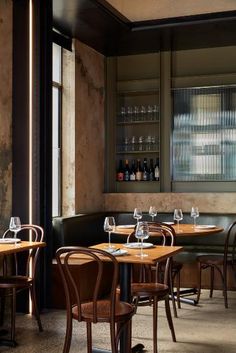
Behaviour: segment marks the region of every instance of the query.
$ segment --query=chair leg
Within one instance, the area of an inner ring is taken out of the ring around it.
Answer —
[[[128,341],[127,339],[128,343],[127,352],[130,353],[132,352],[132,319],[130,319],[127,324],[128,328],[127,326],[128,334]]]
[[[15,341],[15,326],[16,310],[16,289],[14,288],[12,289],[11,304],[11,341]]]
[[[169,286],[170,292],[172,303],[174,315],[177,318],[178,317],[177,314],[176,304],[174,295],[173,282],[172,274],[170,272],[169,277]]]
[[[171,330],[172,338],[173,342],[176,342],[176,338],[175,333],[173,322],[171,314],[169,302],[169,298],[167,297],[165,300],[165,306],[166,314],[170,330]]]
[[[4,322],[5,306],[6,299],[5,294],[5,290],[3,289],[1,289],[0,296],[0,326],[2,326]]]
[[[63,353],[69,353],[70,348],[71,344],[72,332],[72,321],[71,312],[69,316],[67,312],[66,332],[65,337],[63,351]]]
[[[198,284],[197,297],[196,302],[198,303],[200,299],[201,291],[201,281],[202,271],[202,267],[200,262],[198,262]]]
[[[157,325],[158,315],[158,301],[156,297],[154,297],[153,300],[153,353],[157,353],[157,331],[158,323]],[[169,299],[168,297],[168,301],[169,303]]]
[[[43,330],[43,329],[38,308],[37,304],[36,293],[35,286],[33,283],[31,287],[30,286],[31,301],[32,299],[33,308],[33,312],[37,321],[39,330],[41,333]]]
[[[177,292],[177,301],[178,309],[181,309],[180,294],[180,271],[178,271],[177,274],[177,280],[176,278],[177,284],[177,288],[176,286]]]
[[[224,300],[225,308],[228,308],[228,303],[227,288],[227,269],[222,270],[224,271],[222,276],[223,286],[223,290]]]
[[[210,280],[210,298],[214,297],[213,296],[214,282],[214,268],[215,267],[211,266],[211,270],[209,271],[211,271]]]
[[[90,322],[88,322],[86,323],[87,333],[87,353],[92,353],[92,327]]]

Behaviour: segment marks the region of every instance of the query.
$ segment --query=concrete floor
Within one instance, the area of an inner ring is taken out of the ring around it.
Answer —
[[[178,312],[179,317],[174,320],[177,340],[176,344],[172,342],[170,332],[165,318],[163,303],[159,304],[159,339],[158,341],[159,353],[236,353],[236,292],[229,292],[229,308],[225,310],[221,291],[215,291],[213,299],[208,298],[208,291],[204,291],[202,295],[200,304],[196,307],[184,304]],[[17,348],[0,347],[0,352],[13,353],[39,353],[43,352],[54,353],[59,353],[63,351],[63,347],[65,328],[65,311],[48,311],[41,315],[44,331],[41,333],[38,332],[36,321],[28,315],[17,315],[16,327],[17,325],[16,336],[18,344]],[[138,307],[138,313],[134,316],[133,323],[133,344],[141,342],[145,345],[145,352],[152,352],[152,309],[149,307]],[[86,344],[85,325],[75,323],[71,348],[70,353],[86,353]],[[94,326],[93,337],[94,346],[101,348],[102,347],[109,349],[109,333],[107,324]]]

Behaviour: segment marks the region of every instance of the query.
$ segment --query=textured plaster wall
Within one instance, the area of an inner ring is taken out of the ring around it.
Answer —
[[[83,213],[101,211],[104,207],[104,197],[103,193],[104,187],[104,57],[79,41],[75,41],[74,45],[75,47],[75,213]]]
[[[203,213],[207,212],[220,213],[236,213],[236,193],[165,193],[149,194],[145,193],[133,194],[130,193],[126,194],[113,194],[105,194],[105,210],[124,211],[132,211],[136,206],[140,207],[144,212],[148,212],[149,206],[154,204],[159,212],[173,212],[174,208],[182,208],[183,212],[190,212],[191,207],[194,205],[199,207],[199,211]]]
[[[8,224],[11,213],[12,205],[11,198],[12,200],[12,154],[11,149],[12,145],[11,136],[12,106],[12,0],[1,0],[0,5],[0,78],[1,85],[0,86],[0,231],[2,231]]]

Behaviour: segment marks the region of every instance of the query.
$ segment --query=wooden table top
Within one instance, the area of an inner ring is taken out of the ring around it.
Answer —
[[[174,229],[178,237],[181,236],[204,236],[221,232],[225,229],[224,228],[216,226],[208,229],[206,224],[206,228],[202,228],[200,229],[197,227],[194,228],[193,224],[182,224],[180,223],[178,228],[177,224],[171,225]],[[117,226],[115,232],[113,233],[120,234],[125,234],[129,235],[133,232],[134,228],[119,228],[119,226]],[[152,235],[151,233],[150,236]]]
[[[0,244],[0,255],[5,255],[20,252],[28,250],[39,247],[45,247],[47,243],[43,242],[38,242],[24,241],[20,241],[22,242],[11,244]]]
[[[122,249],[127,250],[127,254],[119,256],[116,256],[117,261],[121,263],[133,263],[154,264],[158,261],[161,261],[173,256],[183,250],[183,247],[177,246],[154,246],[150,248],[147,248],[143,249],[144,254],[145,253],[149,255],[147,256],[142,258],[137,256],[136,255],[140,253],[140,249],[132,249],[124,247],[124,244],[118,243],[112,243],[113,246],[118,249]],[[108,245],[107,243],[103,243],[92,246],[92,248],[96,248],[104,250]]]

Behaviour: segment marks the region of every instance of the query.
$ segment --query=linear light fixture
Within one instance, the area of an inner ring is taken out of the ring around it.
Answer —
[[[29,0],[29,209],[29,224],[32,224],[32,218],[33,214],[32,209],[33,205],[32,200],[32,193],[33,187],[32,185],[33,181],[32,172],[33,160],[32,162],[33,156],[33,151],[32,147],[33,145],[32,141],[33,139],[33,108],[33,0]],[[29,297],[29,312],[31,315],[32,311],[32,302],[30,296]],[[31,277],[32,273],[32,264],[30,264],[29,269],[30,273],[29,274]],[[32,239],[32,232],[30,232],[29,237],[31,241]]]

